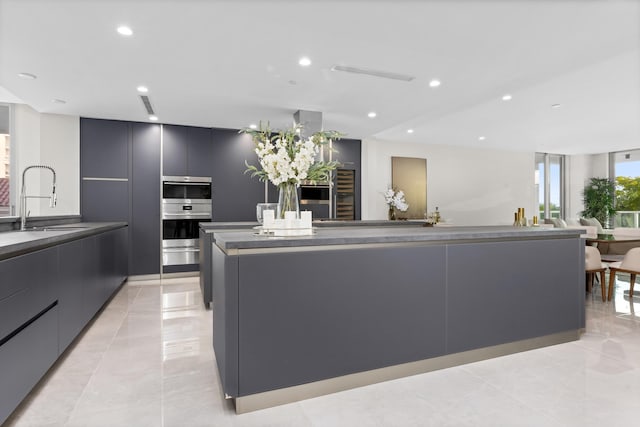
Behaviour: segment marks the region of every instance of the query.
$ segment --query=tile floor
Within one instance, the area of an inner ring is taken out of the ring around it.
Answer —
[[[212,426],[216,427],[249,426],[543,426],[624,426],[640,424],[640,333],[640,296],[631,303],[623,291],[629,284],[618,281],[614,302],[602,303],[597,293],[587,295],[587,331],[578,341],[397,380],[247,414],[236,415],[230,402],[223,400],[214,361],[211,339],[211,312],[203,309],[197,278],[127,283],[85,332],[3,427],[104,426]]]

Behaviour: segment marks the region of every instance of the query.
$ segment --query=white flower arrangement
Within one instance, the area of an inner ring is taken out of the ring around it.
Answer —
[[[384,194],[385,201],[387,205],[391,208],[397,209],[403,212],[407,210],[409,207],[408,203],[406,202],[404,193],[402,190],[396,191],[390,187]]]
[[[299,185],[305,180],[313,182],[329,180],[331,171],[337,167],[337,162],[315,161],[315,157],[319,151],[320,146],[326,144],[332,139],[338,139],[343,135],[334,131],[323,131],[315,133],[307,139],[302,139],[299,135],[302,126],[297,125],[290,129],[273,132],[269,129],[269,126],[263,127],[261,122],[259,130],[244,129],[240,132],[251,134],[256,147],[254,151],[257,155],[261,169],[247,163],[247,172],[251,172],[253,176],[258,176],[261,181],[268,180],[276,186],[287,184]]]

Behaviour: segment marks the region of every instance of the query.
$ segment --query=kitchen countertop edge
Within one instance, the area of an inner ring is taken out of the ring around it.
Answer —
[[[530,227],[518,228],[506,226],[491,226],[461,227],[421,227],[402,228],[388,227],[348,227],[316,229],[314,234],[310,236],[288,237],[275,237],[259,235],[252,230],[215,230],[215,243],[224,251],[240,249],[259,249],[358,244],[429,242],[444,241],[448,242],[470,240],[495,240],[551,238],[578,238],[585,230],[575,229],[554,229]]]
[[[64,243],[119,228],[125,227],[129,224],[125,222],[102,222],[98,223],[80,222],[82,223],[60,224],[58,229],[49,231],[36,230],[16,231],[10,231],[0,232],[0,260],[6,259]],[[70,228],[66,231],[64,227]],[[84,227],[80,229],[76,227]]]

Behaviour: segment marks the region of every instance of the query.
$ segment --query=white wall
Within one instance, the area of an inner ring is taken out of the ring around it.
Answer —
[[[23,104],[16,104],[14,108],[14,123],[13,134],[16,164],[12,166],[16,173],[17,183],[14,200],[19,205],[19,196],[21,185],[22,174],[25,166],[42,164],[50,166],[56,170],[57,179],[58,206],[49,209],[47,200],[38,201],[32,199],[27,202],[27,208],[31,216],[79,215],[79,117],[48,114],[42,114]],[[27,172],[26,178],[27,194],[32,195],[49,195],[51,191],[51,174],[44,170],[35,169]],[[18,207],[15,214],[20,215]]]
[[[391,156],[427,158],[427,210],[432,211],[438,206],[444,221],[458,225],[512,225],[513,215],[518,207],[524,207],[528,219],[537,211],[534,179],[535,153],[512,152],[433,145],[416,144],[368,139],[362,142],[362,219],[386,219],[387,209],[382,194],[391,184]]]
[[[566,171],[567,187],[566,200],[567,198],[566,218],[579,218],[584,208],[583,195],[583,190],[589,179],[594,177],[601,178],[608,178],[609,157],[607,152],[602,154],[574,155],[566,157]]]
[[[49,165],[55,169],[57,180],[57,204],[55,208],[50,208],[47,201],[41,201],[41,215],[56,215],[79,214],[80,186],[79,178],[80,174],[79,167],[80,163],[79,152],[79,117],[48,114],[41,114],[41,138],[40,155],[44,164]],[[50,192],[51,180],[50,174],[41,173],[41,189],[46,193]]]

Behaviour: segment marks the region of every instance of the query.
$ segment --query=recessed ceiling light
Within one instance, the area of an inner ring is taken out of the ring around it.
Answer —
[[[486,137],[485,136],[481,136],[477,139],[481,141],[482,141],[486,139]]]
[[[413,129],[409,129],[408,128],[407,133],[411,134],[415,131]]]
[[[66,101],[61,99],[53,99],[52,102],[56,104],[66,104]]]
[[[508,94],[505,94],[502,98],[503,101],[508,101],[512,99],[512,95]]]
[[[378,115],[376,113],[372,111],[373,112],[369,112],[368,115],[369,118],[374,118]]]
[[[306,57],[301,57],[299,61],[299,65],[306,67],[311,65],[311,61],[310,58]]]
[[[158,121],[158,117],[154,115],[150,115],[149,118],[149,120],[154,121]]]
[[[560,104],[552,104],[551,107],[554,108],[558,108],[562,105]]]
[[[249,127],[251,129],[257,129],[257,125],[255,124],[250,124]]]
[[[117,32],[122,35],[125,36],[131,36],[133,33],[132,29],[130,27],[126,26],[120,26],[117,28]]]
[[[441,82],[439,80],[435,79],[434,79],[429,82],[429,86],[433,88],[441,85]]]
[[[148,89],[146,86],[138,86],[137,89],[138,92],[141,93],[148,93],[149,90]]]
[[[37,76],[33,74],[24,72],[20,72],[22,73],[18,73],[18,76],[22,78],[27,79],[33,80],[37,78]]]

